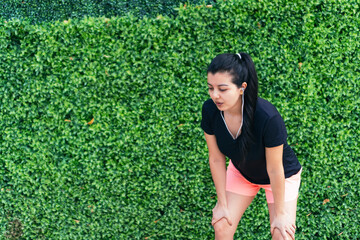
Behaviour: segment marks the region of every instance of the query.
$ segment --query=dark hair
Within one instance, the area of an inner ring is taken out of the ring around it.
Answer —
[[[248,54],[244,53],[238,53],[241,55],[235,54],[221,54],[215,57],[210,64],[207,71],[209,73],[215,74],[219,72],[226,72],[233,76],[232,81],[239,89],[244,81],[248,84],[244,93],[244,110],[243,119],[242,136],[239,141],[240,149],[243,154],[243,158],[245,158],[249,149],[249,148],[254,141],[254,128],[253,130],[254,116],[258,94],[258,80],[257,75],[254,64],[251,58]]]

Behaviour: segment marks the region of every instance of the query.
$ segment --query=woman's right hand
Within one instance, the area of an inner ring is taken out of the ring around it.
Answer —
[[[232,221],[228,210],[226,206],[220,205],[222,204],[217,203],[215,207],[214,207],[212,211],[213,211],[213,216],[211,224],[214,226],[217,222],[223,218],[225,218],[230,226],[232,226]]]

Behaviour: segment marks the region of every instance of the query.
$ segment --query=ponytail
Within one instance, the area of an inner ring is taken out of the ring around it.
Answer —
[[[242,66],[243,71],[239,73],[239,76],[243,75],[243,78],[238,80],[237,82],[234,82],[239,88],[243,82],[246,82],[247,84],[246,90],[244,92],[244,107],[243,122],[242,137],[239,142],[240,146],[240,150],[243,154],[243,159],[245,159],[249,150],[251,146],[254,142],[254,117],[256,108],[256,104],[258,96],[258,80],[257,75],[254,64],[251,58],[248,54],[244,53],[239,54],[243,57],[239,61]]]

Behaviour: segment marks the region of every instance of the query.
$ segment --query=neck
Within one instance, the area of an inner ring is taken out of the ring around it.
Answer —
[[[225,111],[227,115],[234,116],[242,116],[243,112],[242,114],[242,97],[240,97],[238,103],[230,109],[224,111],[225,114]]]

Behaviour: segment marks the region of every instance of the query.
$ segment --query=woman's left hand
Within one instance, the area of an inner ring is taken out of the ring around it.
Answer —
[[[282,214],[275,216],[275,217],[271,225],[271,233],[273,236],[275,228],[277,228],[280,232],[284,240],[289,240],[287,237],[289,234],[293,240],[295,239],[295,235],[296,227],[292,222],[289,215],[287,214]]]

